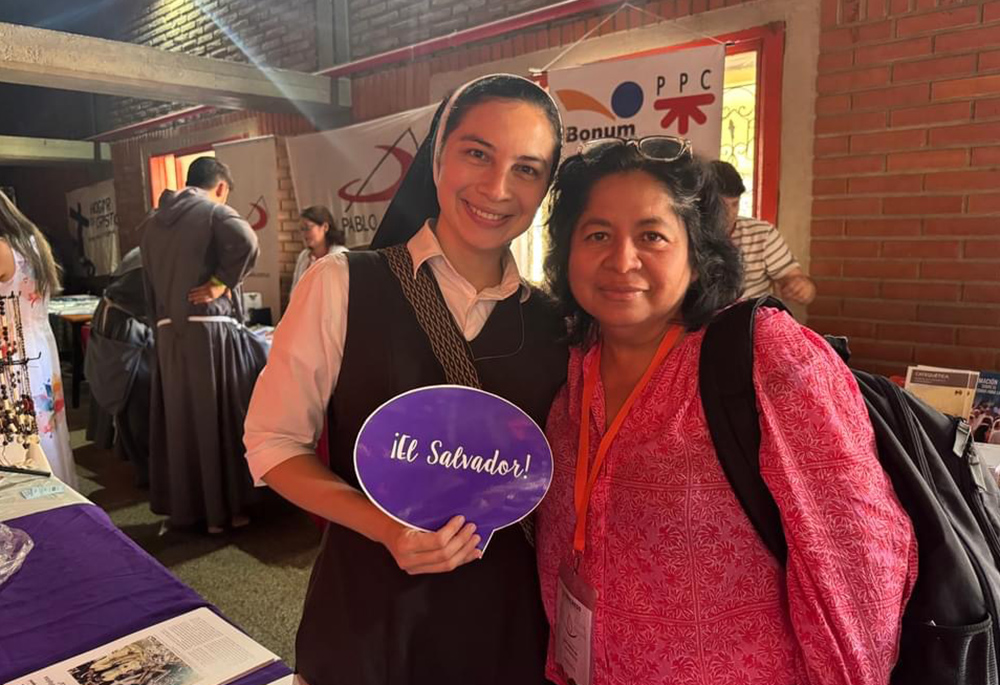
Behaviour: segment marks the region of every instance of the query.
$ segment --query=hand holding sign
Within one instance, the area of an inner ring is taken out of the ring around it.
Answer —
[[[447,572],[479,558],[483,555],[476,547],[481,541],[481,536],[475,534],[476,526],[471,523],[466,524],[463,516],[455,516],[446,525],[436,532],[425,532],[394,522],[395,529],[384,542],[400,569],[411,575]]]
[[[534,509],[546,493],[552,478],[551,451],[540,428],[520,409],[503,399],[482,391],[460,386],[433,386],[404,393],[383,405],[370,416],[361,429],[355,447],[355,467],[360,483],[370,500],[393,519],[438,537],[414,535],[387,544],[400,566],[408,571],[401,558],[414,567],[463,562],[463,551],[476,536],[481,539],[471,547],[485,550],[494,531],[520,521]],[[474,530],[455,520],[458,516],[475,525]],[[417,563],[424,552],[426,564]]]

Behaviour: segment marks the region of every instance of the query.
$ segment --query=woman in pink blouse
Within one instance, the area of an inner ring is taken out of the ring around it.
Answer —
[[[565,306],[574,342],[567,383],[551,408],[547,429],[556,464],[553,485],[538,514],[538,552],[544,602],[552,628],[547,676],[557,683],[643,685],[863,685],[887,683],[897,655],[902,612],[916,578],[916,543],[911,526],[877,460],[873,433],[859,390],[848,369],[820,337],[777,310],[762,310],[755,323],[754,383],[760,406],[762,475],[780,509],[788,546],[787,566],[780,566],[757,536],[722,471],[707,428],[697,383],[702,329],[715,312],[737,300],[742,275],[738,253],[726,238],[722,208],[709,171],[682,140],[655,136],[641,141],[601,140],[565,162],[558,176],[549,228],[552,248],[546,265],[550,284]]]

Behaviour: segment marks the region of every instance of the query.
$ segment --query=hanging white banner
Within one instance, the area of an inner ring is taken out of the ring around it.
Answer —
[[[244,282],[243,289],[245,293],[256,292],[261,293],[263,306],[271,310],[272,321],[276,323],[280,312],[280,270],[279,261],[280,245],[278,237],[279,226],[278,215],[279,207],[276,143],[272,135],[214,145],[217,159],[229,166],[233,176],[234,187],[227,202],[253,227],[258,239],[260,252],[254,269]]]
[[[627,59],[618,59],[548,72],[548,88],[561,107],[565,126],[565,142],[570,145],[569,153],[575,152],[581,143],[607,137],[636,138],[652,135],[673,135],[688,139],[698,153],[709,159],[717,159],[720,149],[725,55],[724,45],[713,45]]]
[[[101,276],[111,274],[119,264],[120,260],[114,181],[111,179],[67,192],[68,224],[71,235],[79,242],[86,257],[95,267],[95,275]]]
[[[297,203],[300,210],[313,205],[323,205],[330,209],[345,234],[348,247],[361,247],[369,244],[384,213],[410,165],[417,150],[427,133],[437,105],[431,105],[359,124],[323,132],[294,137],[286,140]]]

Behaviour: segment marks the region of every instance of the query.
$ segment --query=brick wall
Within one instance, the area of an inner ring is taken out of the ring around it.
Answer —
[[[349,0],[351,57],[355,59],[412,44],[552,4],[546,0],[507,0],[502,2],[493,0]]]
[[[277,150],[279,213],[279,244],[281,251],[279,255],[281,290],[281,306],[282,312],[287,305],[295,264],[299,253],[304,247],[300,236],[298,207],[295,198],[290,168],[290,164],[284,137],[278,139]]]
[[[1000,5],[999,1],[895,0],[822,0],[822,31],[817,88],[811,270],[817,278],[820,296],[810,308],[810,324],[819,330],[850,335],[857,365],[886,373],[901,373],[909,363],[979,368],[1000,368],[1000,91]]]
[[[402,65],[382,69],[377,72],[356,76],[352,82],[353,119],[362,121],[429,104],[429,85],[431,77],[436,74],[463,70],[477,65],[529,54],[537,51],[568,46],[581,38],[618,6],[610,6],[598,12],[582,13],[561,21],[535,26],[488,41],[469,44]],[[654,24],[658,21],[652,14],[669,20],[738,4],[748,0],[660,0],[649,2],[638,0],[632,4],[647,11],[643,13],[631,8],[619,13],[591,36],[598,37]],[[489,19],[495,19],[551,3],[535,2],[505,2],[496,4],[504,11]],[[453,10],[469,3],[458,0],[429,0],[433,6],[447,6]],[[364,1],[365,5],[380,6],[387,12],[390,3]],[[494,6],[491,2],[489,12],[496,14]],[[473,26],[482,22],[469,22]]]
[[[121,28],[116,39],[166,50],[245,63],[252,62],[273,67],[309,72],[317,70],[316,23],[316,0],[271,0],[265,3],[258,0],[205,0],[201,2],[168,2],[164,0],[146,0],[135,4],[130,14],[117,20]],[[179,109],[184,105],[127,98],[115,98],[110,100],[107,128],[114,128]]]

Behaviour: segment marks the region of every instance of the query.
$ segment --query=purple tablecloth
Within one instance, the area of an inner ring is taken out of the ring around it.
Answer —
[[[73,505],[6,521],[7,525],[27,532],[36,544],[20,570],[0,587],[0,684],[178,615],[209,604],[116,528],[100,508],[90,505]],[[238,685],[263,685],[292,672],[281,661],[234,682]]]

